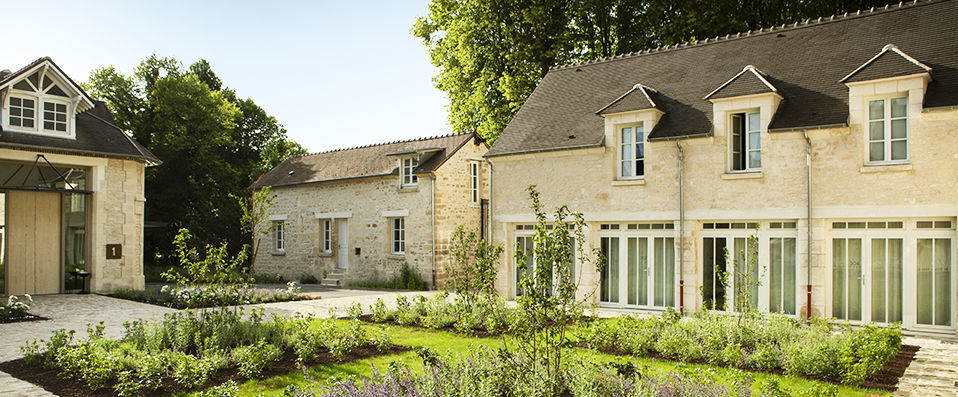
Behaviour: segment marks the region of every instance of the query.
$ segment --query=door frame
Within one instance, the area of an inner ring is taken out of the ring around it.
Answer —
[[[344,270],[349,268],[349,223],[347,218],[335,219],[336,223],[337,249],[337,269],[341,269]]]

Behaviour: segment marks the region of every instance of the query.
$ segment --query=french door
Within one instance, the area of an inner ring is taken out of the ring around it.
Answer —
[[[666,308],[675,306],[676,293],[675,240],[672,229],[639,229],[649,224],[628,224],[627,229],[614,236],[600,236],[601,249],[605,262],[600,275],[600,302],[638,308]]]
[[[912,221],[870,222],[834,222],[832,226],[831,251],[831,317],[856,322],[901,323],[903,327],[950,332],[954,330],[955,293],[955,233],[952,221]]]

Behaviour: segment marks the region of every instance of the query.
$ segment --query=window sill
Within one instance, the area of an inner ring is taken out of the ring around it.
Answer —
[[[860,168],[860,173],[866,174],[871,173],[898,172],[907,172],[913,170],[913,165],[910,163],[890,163],[888,164],[867,164]]]
[[[397,189],[399,193],[406,193],[417,192],[419,191],[418,186],[405,186]]]
[[[286,252],[284,251],[274,251],[270,254],[273,256],[285,256],[286,254]]]
[[[331,252],[326,252],[322,251],[324,252],[319,252],[318,255],[320,257],[332,257],[335,255]]]
[[[645,185],[645,178],[639,179],[625,179],[613,180],[611,184],[613,186],[636,186]]]
[[[386,255],[386,259],[393,260],[405,260],[406,258],[405,254],[403,253],[390,253]]]
[[[760,171],[745,171],[741,172],[728,172],[721,175],[722,180],[729,180],[752,179],[759,179],[763,178],[763,173]]]

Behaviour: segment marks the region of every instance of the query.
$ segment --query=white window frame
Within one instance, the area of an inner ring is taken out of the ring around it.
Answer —
[[[400,186],[403,188],[407,188],[416,187],[418,184],[418,178],[414,172],[415,168],[419,166],[419,159],[414,156],[408,156],[400,159]]]
[[[618,288],[619,294],[617,302],[605,301],[599,301],[599,305],[603,307],[609,307],[648,310],[664,310],[670,307],[677,308],[679,301],[679,294],[678,249],[676,245],[679,237],[674,222],[619,222],[600,225],[597,235],[601,247],[602,238],[618,238],[619,249],[618,278]],[[633,304],[629,303],[629,281],[628,243],[630,238],[646,238],[648,242],[646,247],[647,267],[645,276],[647,281],[646,304]],[[671,305],[656,305],[655,298],[655,291],[657,287],[655,277],[655,239],[673,239],[671,247],[673,261],[672,266],[673,272],[672,277],[673,283],[672,288]],[[597,276],[601,282],[601,271]]]
[[[3,110],[1,126],[5,129],[17,132],[64,138],[75,139],[75,112],[77,105],[74,99],[46,93],[56,85],[62,90],[68,85],[59,80],[55,75],[45,68],[41,68],[32,71],[10,86],[2,104]],[[9,125],[9,118],[10,100],[14,98],[34,100],[34,128]],[[66,105],[65,131],[44,129],[44,103],[52,103]],[[35,90],[29,91],[13,87],[22,80]],[[41,87],[36,87],[28,78],[38,72],[38,81]],[[45,89],[41,88],[45,78],[49,78],[53,83]]]
[[[4,115],[4,126],[12,130],[19,131],[23,130],[28,131],[38,131],[39,125],[39,119],[37,110],[40,100],[33,94],[25,94],[23,91],[11,89],[11,94],[7,95],[6,106],[7,111]],[[23,127],[22,125],[24,117],[22,115],[23,110],[28,110],[26,109],[33,110],[33,117],[29,119],[33,121],[33,127]],[[21,100],[21,104],[17,108],[21,110],[21,116],[14,116],[10,114],[11,111],[14,107],[12,103],[13,99],[17,99]],[[10,124],[10,117],[17,117],[21,119],[21,126],[14,126]],[[33,101],[33,107],[24,107],[22,104],[23,99]]]
[[[639,180],[644,179],[645,173],[645,149],[644,145],[646,136],[644,129],[644,123],[618,125],[616,129],[617,176],[619,180]],[[640,161],[643,163],[643,169],[641,173],[636,171],[636,163]],[[632,169],[630,173],[625,172],[625,164],[630,164]],[[640,156],[637,149],[641,148],[642,155]],[[628,148],[629,156],[625,155],[626,148]],[[630,130],[626,136],[626,129]],[[625,137],[629,137],[627,142]]]
[[[63,100],[56,100],[47,98],[42,101],[41,109],[41,116],[40,121],[44,125],[40,127],[42,131],[58,134],[64,134],[69,133],[69,123],[70,103]],[[54,114],[54,120],[49,122],[54,122],[54,129],[47,129],[45,123],[47,123],[46,116],[48,112]],[[56,114],[64,114],[64,122],[56,121]],[[63,105],[65,108],[63,112],[56,111],[56,105]],[[54,110],[50,111],[46,110],[46,104],[50,103],[54,106]],[[63,124],[64,130],[61,131],[56,129],[56,124]]]
[[[468,163],[469,168],[470,188],[471,202],[474,204],[478,204],[480,199],[479,194],[479,163],[476,161],[472,161]]]
[[[406,251],[405,248],[405,217],[396,217],[390,219],[390,250],[393,255],[404,255]]]
[[[761,172],[762,143],[761,138],[763,129],[762,126],[760,109],[750,109],[746,110],[732,111],[727,113],[729,160],[729,172],[733,173],[756,172]],[[741,138],[744,142],[744,153],[735,144],[735,119],[740,115],[743,119],[743,129]],[[734,166],[737,155],[742,157],[742,168],[738,169]],[[757,165],[752,163],[751,153],[757,152],[759,160]],[[758,139],[758,148],[752,148],[752,138]],[[752,115],[756,116],[758,120],[757,125],[753,124]]]
[[[322,253],[332,253],[332,219],[323,219],[319,221],[321,222],[322,234]]]
[[[285,221],[280,220],[278,221],[273,221],[275,222],[273,234],[274,234],[274,249],[278,252],[285,252]]]
[[[515,257],[520,238],[528,238],[531,244],[531,250],[533,254],[531,258],[526,258],[527,262],[526,265],[528,270],[528,274],[534,275],[538,261],[535,253],[537,246],[535,239],[535,231],[536,225],[532,224],[517,224],[511,240],[514,243],[511,248],[512,252],[510,258],[514,258],[510,262],[511,266],[514,271],[512,277],[512,287],[516,296],[521,296],[518,289],[519,278],[519,274]],[[575,280],[578,263],[578,255],[573,248],[572,269],[572,273],[570,276]],[[557,286],[560,280],[560,275],[553,273],[553,286]],[[554,225],[548,224],[545,229],[550,232],[554,229]]]
[[[910,121],[908,116],[909,98],[907,93],[897,93],[888,95],[874,96],[865,98],[864,108],[864,118],[865,122],[864,126],[865,148],[864,153],[866,165],[874,165],[905,164],[910,161],[910,144],[909,140],[910,130]],[[905,120],[905,138],[892,138],[892,121]],[[903,99],[905,103],[905,111],[904,116],[898,117],[893,117],[891,111],[892,101],[898,99]],[[892,142],[905,142],[905,159],[892,159]],[[871,103],[877,101],[883,101],[883,117],[880,119],[872,119],[870,112]],[[883,134],[882,139],[873,140],[871,136],[871,122],[883,122]],[[871,143],[883,143],[883,156],[881,160],[871,160]]]

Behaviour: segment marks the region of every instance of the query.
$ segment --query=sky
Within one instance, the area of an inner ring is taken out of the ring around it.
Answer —
[[[142,60],[153,54],[177,59],[186,66],[199,59],[207,59],[218,77],[241,97],[252,99],[287,128],[289,137],[313,152],[451,133],[446,112],[447,97],[431,82],[437,71],[430,63],[425,45],[409,31],[418,17],[427,15],[428,0],[334,1],[251,1],[167,0],[160,2],[118,0],[50,1],[0,0],[6,40],[0,53],[0,69],[16,70],[39,57],[50,56],[73,80],[86,82],[94,69],[111,65],[128,76]],[[10,32],[24,32],[13,37]]]

